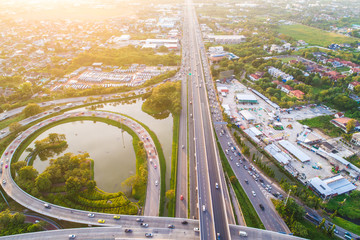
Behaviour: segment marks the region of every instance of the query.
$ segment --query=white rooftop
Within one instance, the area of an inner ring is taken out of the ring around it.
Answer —
[[[236,97],[238,100],[257,101],[257,99],[255,95],[249,94],[236,94]]]
[[[309,156],[300,150],[295,146],[293,144],[286,140],[282,140],[278,143],[283,147],[298,159],[302,162],[310,161],[312,159]]]
[[[251,120],[255,120],[255,117],[247,110],[243,110],[239,112],[247,121]]]
[[[278,161],[283,164],[285,165],[288,164],[291,159],[291,157],[287,154],[284,152],[274,144],[268,144],[264,149]]]
[[[355,189],[356,189],[355,185],[354,185],[341,175],[337,175],[323,180],[319,179],[321,178],[316,177],[309,180],[309,181],[314,188],[316,188],[317,191],[326,196],[333,194],[342,195],[340,194],[346,193]]]

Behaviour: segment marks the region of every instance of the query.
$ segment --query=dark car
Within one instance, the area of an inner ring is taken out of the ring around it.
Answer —
[[[132,229],[125,229],[125,233],[132,233],[133,232]]]
[[[189,223],[185,220],[181,222],[181,223],[185,225]]]
[[[264,211],[264,206],[261,204],[259,204],[260,209]]]
[[[173,229],[175,228],[175,226],[171,224],[172,225],[168,225],[168,228]]]

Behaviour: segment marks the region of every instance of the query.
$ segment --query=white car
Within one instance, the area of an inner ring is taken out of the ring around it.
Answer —
[[[90,218],[94,218],[96,216],[92,213],[89,213],[88,216]]]
[[[159,184],[157,180],[155,182],[155,186],[159,186],[157,185]]]
[[[256,197],[256,193],[253,191],[252,190],[252,194],[255,198]]]
[[[219,189],[219,185],[216,181],[215,185],[216,189]]]

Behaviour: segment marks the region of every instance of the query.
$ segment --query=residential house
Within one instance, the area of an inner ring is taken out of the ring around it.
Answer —
[[[306,93],[301,92],[303,91],[297,90],[293,90],[289,92],[289,96],[294,97],[296,97],[298,99],[303,99],[303,98],[305,94]]]
[[[344,117],[344,113],[340,112],[338,112],[334,114],[335,119],[336,118],[340,118]]]
[[[281,87],[281,91],[285,92],[287,94],[291,93],[289,92],[293,90],[294,89],[290,86],[288,85],[284,85]]]
[[[349,90],[354,91],[355,87],[359,85],[360,85],[360,82],[355,81],[350,83],[349,82],[348,88]]]
[[[347,117],[343,117],[341,118],[331,119],[333,120],[329,121],[337,127],[341,128],[344,132],[347,132],[347,125],[352,119]],[[360,124],[357,120],[355,123],[355,129],[356,131],[360,131]]]

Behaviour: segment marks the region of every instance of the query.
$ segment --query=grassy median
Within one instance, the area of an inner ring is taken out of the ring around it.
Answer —
[[[173,115],[173,140],[172,147],[171,168],[170,189],[170,190],[174,190],[175,195],[174,198],[169,201],[168,206],[168,216],[171,217],[175,217],[176,201],[177,181],[177,175],[178,155],[178,151],[179,131],[179,124],[180,116],[178,115]]]

